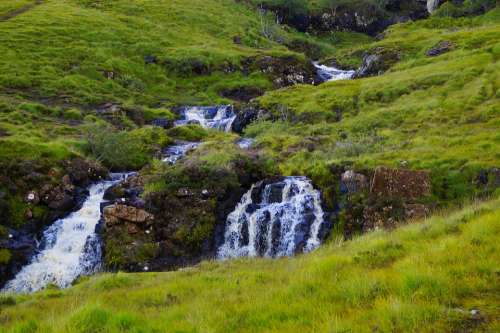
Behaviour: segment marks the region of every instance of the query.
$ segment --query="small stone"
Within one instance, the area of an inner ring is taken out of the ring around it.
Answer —
[[[30,191],[26,196],[25,200],[26,202],[31,204],[35,204],[35,205],[39,203],[40,199],[38,193],[35,191]]]
[[[472,309],[471,311],[470,309],[470,314],[474,317],[478,316],[480,313],[481,312],[477,309]]]

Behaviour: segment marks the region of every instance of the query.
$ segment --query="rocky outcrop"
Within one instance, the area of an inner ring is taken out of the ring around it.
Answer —
[[[129,271],[166,270],[193,264],[205,258],[213,258],[218,240],[222,235],[226,217],[234,208],[243,194],[253,183],[262,178],[262,167],[257,157],[248,157],[242,153],[233,159],[229,168],[208,169],[196,163],[178,163],[174,166],[176,170],[164,174],[161,181],[167,184],[166,189],[147,194],[143,199],[136,196],[143,191],[144,182],[141,176],[130,177],[123,183],[107,191],[105,197],[111,201],[103,210],[104,219],[102,237],[104,244],[104,264],[111,269],[120,269]]]
[[[353,194],[361,192],[365,192],[369,187],[368,177],[360,173],[358,173],[352,170],[346,170],[341,176],[341,182],[340,184],[341,188],[341,192],[345,194]]]
[[[354,74],[353,78],[360,78],[379,75],[386,71],[401,58],[397,51],[387,49],[379,47],[366,54],[363,58],[363,61],[361,66]]]
[[[410,20],[416,20],[428,17],[427,0],[392,0],[381,2],[376,2],[365,0],[353,2],[336,2],[332,1],[331,5],[307,10],[298,10],[294,7],[287,6],[287,1],[284,5],[274,4],[268,4],[263,7],[274,12],[277,17],[280,21],[293,27],[300,31],[320,34],[333,31],[352,31],[364,33],[374,36],[378,33],[386,29],[389,25],[404,22]]]
[[[242,62],[243,68],[243,72],[248,72],[258,71],[269,76],[276,88],[280,88],[297,84],[313,84],[316,73],[316,70],[310,61],[293,56],[276,57],[268,56],[264,56],[262,57],[251,57],[247,58]]]
[[[235,119],[232,124],[232,131],[236,132],[241,134],[243,132],[244,128],[257,119],[259,113],[257,109],[255,107],[251,106],[247,106],[247,107],[237,112],[236,118]]]
[[[344,222],[344,232],[346,237],[351,237],[352,234],[369,231],[381,228],[393,228],[410,219],[421,219],[427,216],[430,211],[429,207],[420,202],[431,194],[431,185],[430,176],[427,171],[419,171],[404,169],[392,169],[384,167],[378,167],[372,172],[357,172],[353,170],[348,170],[341,174],[340,189],[345,198],[341,203],[340,217]]]
[[[448,41],[441,41],[434,46],[426,52],[426,56],[432,57],[437,56],[450,51],[453,49],[454,45],[452,42]]]
[[[416,171],[404,169],[392,169],[384,167],[378,167],[376,169],[371,182],[370,193],[372,197],[377,198],[397,197],[407,201],[412,201],[427,196],[431,194],[431,185],[429,173],[426,171]]]

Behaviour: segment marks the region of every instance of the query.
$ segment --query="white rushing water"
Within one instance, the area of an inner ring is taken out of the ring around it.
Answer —
[[[318,76],[320,77],[323,82],[352,79],[355,73],[355,70],[342,70],[334,67],[330,67],[322,65],[317,62],[313,62],[313,65],[316,67]]]
[[[230,132],[233,123],[236,118],[232,105],[221,105],[219,106],[214,106],[204,107],[196,106],[186,107],[181,111],[182,119],[175,122],[176,126],[180,126],[192,123],[197,123],[206,128],[211,128],[221,130],[226,132]]]
[[[5,292],[25,293],[38,291],[50,284],[63,288],[70,286],[73,281],[80,276],[94,273],[99,267],[101,260],[101,249],[96,232],[96,227],[101,217],[100,208],[105,190],[125,178],[127,174],[114,174],[112,180],[99,182],[89,188],[89,195],[80,210],[76,211],[65,218],[58,220],[45,230],[42,243],[44,248],[32,259],[31,263],[26,266],[16,275],[14,279],[8,282],[4,288]]]
[[[242,149],[249,149],[254,145],[255,141],[255,139],[251,138],[242,138],[237,141],[237,145]]]
[[[179,141],[172,145],[166,148],[163,153],[164,156],[162,160],[166,163],[170,164],[174,164],[180,159],[185,156],[188,152],[193,150],[197,148],[200,144],[199,142],[185,142]]]
[[[224,242],[218,250],[217,257],[221,259],[248,256],[259,256],[272,257],[291,256],[298,252],[308,252],[317,248],[321,242],[320,236],[321,228],[324,222],[324,215],[321,205],[320,192],[314,189],[310,181],[304,177],[286,177],[281,181],[263,186],[254,185],[243,197],[233,212],[228,215],[225,228]]]

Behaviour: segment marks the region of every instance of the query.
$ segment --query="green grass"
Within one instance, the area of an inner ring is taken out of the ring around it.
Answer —
[[[2,1],[2,3],[0,3],[0,17],[1,17],[8,14],[20,9],[27,5],[33,4],[35,2],[32,0],[10,0],[6,1]]]
[[[0,25],[0,93],[15,94],[59,104],[94,105],[110,101],[119,101],[139,105],[211,103],[226,100],[218,95],[224,87],[242,86],[269,87],[270,81],[263,75],[257,72],[243,77],[239,71],[240,61],[246,57],[268,55],[280,56],[293,54],[284,47],[263,37],[260,32],[260,22],[254,9],[230,0],[188,1],[163,0],[159,1],[145,0],[87,1],[75,0],[63,1],[47,0],[40,5]],[[157,64],[145,64],[145,56],[156,56]],[[235,44],[232,39],[236,36],[241,36],[241,44]],[[196,68],[201,68],[202,75],[195,74]],[[287,34],[279,29],[278,33]],[[227,69],[236,68],[234,72]]]
[[[362,79],[328,83],[318,86],[301,85],[270,92],[259,99],[260,105],[269,110],[278,122],[263,121],[255,123],[247,129],[246,134],[256,138],[260,148],[278,160],[280,169],[285,174],[309,174],[319,185],[329,182],[331,165],[353,165],[358,168],[372,168],[378,165],[399,167],[403,161],[411,168],[432,170],[437,193],[443,178],[447,178],[452,188],[448,190],[448,198],[460,199],[471,194],[473,190],[470,185],[478,170],[500,165],[500,76],[500,39],[499,10],[495,9],[482,17],[456,19],[436,18],[391,27],[382,41],[355,47],[349,51],[355,53],[380,47],[397,51],[402,59],[384,75]],[[451,40],[455,45],[452,51],[437,57],[426,57],[425,52],[441,40]]]
[[[74,287],[64,291],[50,290],[27,296],[16,296],[2,307],[0,318],[2,332],[268,332],[438,332],[472,331],[477,332],[493,332],[500,328],[498,303],[500,288],[498,278],[499,244],[497,240],[500,229],[500,199],[483,203],[474,203],[456,212],[439,214],[423,222],[413,223],[391,232],[379,231],[345,242],[332,241],[315,252],[297,257],[276,260],[260,259],[245,259],[222,262],[206,262],[196,267],[170,273],[108,274],[84,279]],[[479,309],[480,319],[472,319],[470,309]]]

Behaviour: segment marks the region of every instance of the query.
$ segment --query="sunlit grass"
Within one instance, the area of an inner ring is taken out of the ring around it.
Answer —
[[[345,242],[332,241],[313,253],[297,257],[274,260],[262,259],[244,259],[222,262],[206,262],[196,267],[169,273],[134,274],[116,273],[83,279],[78,285],[62,292],[51,290],[28,296],[16,296],[14,302],[5,300],[0,317],[5,333],[25,328],[32,332],[120,332],[137,331],[250,332],[257,331],[280,332],[371,332],[375,329],[382,332],[456,332],[466,328],[492,333],[498,326],[498,297],[500,289],[498,278],[500,216],[499,199],[484,203],[475,203],[455,212],[443,212],[423,222],[413,223],[392,232],[379,231]],[[482,319],[472,319],[470,309],[479,309]]]

